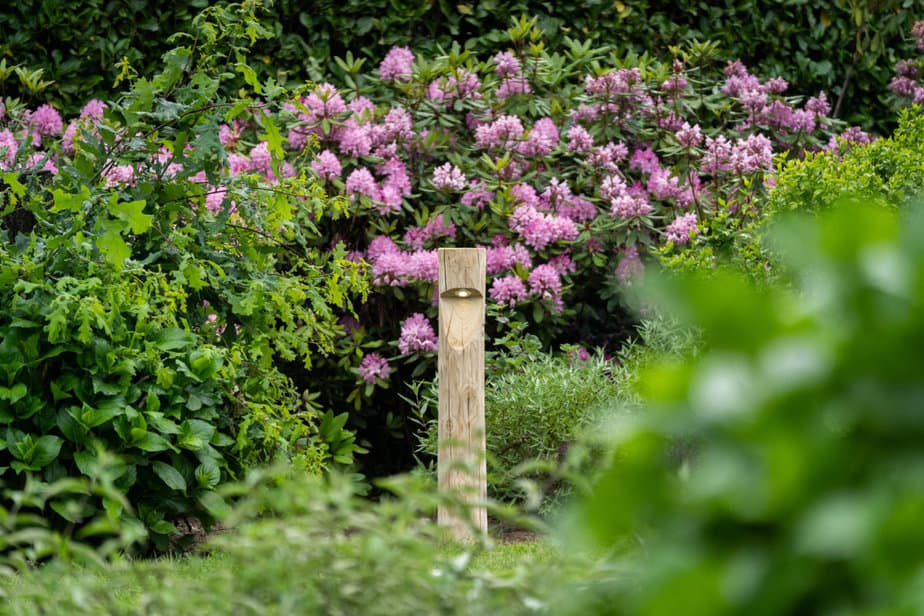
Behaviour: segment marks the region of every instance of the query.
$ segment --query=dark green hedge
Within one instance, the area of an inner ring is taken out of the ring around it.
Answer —
[[[54,81],[45,88],[31,88],[13,71],[0,71],[0,93],[33,102],[50,101],[72,112],[92,97],[107,98],[113,90],[113,83],[119,72],[118,64],[124,57],[140,73],[152,73],[159,64],[161,55],[168,49],[167,37],[176,31],[188,29],[193,17],[208,4],[208,0],[179,0],[175,2],[160,2],[152,0],[6,0],[0,9],[0,56],[9,68],[19,65],[29,74],[42,68],[42,77],[32,76],[35,81]]]
[[[670,46],[689,39],[714,39],[722,45],[723,57],[739,58],[763,76],[780,75],[791,83],[791,92],[809,95],[824,89],[839,107],[839,116],[868,128],[885,128],[887,86],[894,62],[912,49],[909,31],[915,19],[924,17],[924,0],[727,0],[706,2],[690,0],[592,0],[578,3],[528,2],[521,0],[279,0],[267,3],[265,22],[276,34],[275,40],[261,48],[265,70],[282,71],[290,79],[331,77],[334,56],[367,56],[376,63],[392,45],[408,45],[416,51],[432,51],[455,40],[486,54],[506,40],[497,33],[521,14],[536,15],[551,47],[567,36],[592,39],[661,56],[670,56]],[[41,92],[31,92],[13,72],[0,81],[0,93],[29,99],[50,100],[72,109],[91,97],[106,97],[119,71],[118,63],[124,56],[140,73],[147,73],[167,48],[166,39],[170,33],[188,28],[191,19],[208,0],[181,0],[165,3],[149,0],[42,0],[40,4],[23,0],[8,0],[0,11],[0,55],[9,66],[20,65],[30,71],[45,69],[41,79],[56,82]]]

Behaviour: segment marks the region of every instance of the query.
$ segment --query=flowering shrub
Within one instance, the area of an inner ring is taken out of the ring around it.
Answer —
[[[610,48],[570,41],[563,52],[546,52],[534,20],[522,19],[509,30],[509,49],[481,59],[456,47],[441,57],[423,59],[404,46],[392,49],[372,72],[363,73],[360,60],[339,60],[351,86],[341,90],[327,82],[305,88],[280,108],[271,104],[286,94],[276,83],[261,84],[245,62],[228,60],[256,97],[229,108],[214,140],[194,127],[153,151],[132,150],[132,138],[115,137],[99,118],[100,104],[88,106],[83,118],[65,124],[50,106],[15,114],[19,133],[0,132],[6,166],[14,164],[21,149],[30,170],[52,173],[76,142],[102,142],[119,154],[103,165],[98,176],[104,187],[143,196],[152,173],[161,182],[179,180],[197,185],[204,208],[232,227],[270,235],[280,231],[283,254],[270,262],[289,266],[292,244],[344,251],[337,267],[368,268],[375,292],[351,315],[348,309],[334,312],[345,334],[289,312],[287,301],[205,297],[216,328],[229,337],[229,309],[253,319],[291,324],[282,343],[262,340],[267,358],[276,351],[283,370],[327,408],[353,404],[353,422],[375,446],[383,434],[405,439],[408,453],[414,441],[398,392],[383,392],[390,381],[405,381],[433,370],[437,246],[483,246],[487,249],[488,300],[505,318],[489,321],[489,340],[521,321],[549,347],[570,342],[615,347],[632,325],[622,300],[652,254],[668,261],[684,249],[717,254],[725,240],[760,215],[776,153],[798,158],[807,152],[869,141],[868,134],[833,121],[827,95],[787,96],[788,84],[782,78],[760,79],[739,62],[720,62],[715,45],[694,43],[674,50],[676,57],[668,64],[637,56],[614,57]],[[151,113],[148,102],[163,85],[141,79],[136,85],[139,108],[103,116],[124,120]],[[306,336],[329,354],[301,367],[295,357],[305,354]],[[166,83],[182,74],[187,55],[168,53]],[[117,231],[106,229],[107,246],[123,256],[129,247]],[[329,300],[336,304],[358,298],[332,290]],[[334,275],[330,284],[335,289],[344,279]],[[296,209],[286,195],[299,195]]]
[[[284,145],[296,168],[309,167],[330,195],[343,196],[350,215],[335,214],[316,221],[332,242],[344,241],[354,259],[369,263],[374,291],[348,337],[324,368],[325,398],[332,405],[346,397],[369,422],[381,408],[390,432],[413,443],[395,395],[380,391],[388,379],[403,381],[433,369],[437,246],[483,246],[487,249],[488,300],[512,322],[525,322],[547,347],[567,343],[616,346],[632,323],[623,308],[623,294],[651,255],[668,255],[698,236],[698,251],[715,240],[709,229],[716,219],[735,229],[759,215],[776,154],[787,152],[793,157],[828,147],[844,127],[831,118],[827,95],[788,96],[784,79],[760,79],[739,62],[721,63],[712,44],[687,45],[670,64],[629,57],[620,65],[604,61],[609,50],[572,42],[563,53],[544,51],[534,23],[524,19],[509,30],[510,48],[485,59],[457,48],[438,58],[421,58],[406,48],[394,47],[372,72],[362,72],[359,62],[340,61],[354,86],[341,90],[326,82],[311,88],[287,107]],[[489,321],[489,340],[505,331],[502,321]],[[354,383],[331,373],[352,367]],[[867,137],[858,129],[850,129],[853,142]]]

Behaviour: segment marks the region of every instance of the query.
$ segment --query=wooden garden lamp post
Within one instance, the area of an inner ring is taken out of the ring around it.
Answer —
[[[473,527],[487,533],[487,511],[482,504],[486,497],[484,378],[485,270],[486,254],[484,248],[447,248],[438,250],[439,272],[439,357],[438,477],[440,489],[458,491],[471,506],[471,525],[441,506],[438,512],[438,524],[449,527],[456,539],[471,538]]]

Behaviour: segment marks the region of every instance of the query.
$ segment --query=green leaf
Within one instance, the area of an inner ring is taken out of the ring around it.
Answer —
[[[168,449],[176,451],[176,449],[163,437],[157,434],[149,432],[145,432],[143,436],[134,440],[133,445],[139,449],[150,452],[154,452],[168,450]]]
[[[179,447],[193,451],[197,451],[203,448],[209,443],[216,428],[211,424],[205,421],[195,419],[191,419],[183,422],[180,426],[180,430],[177,439],[177,443]]]
[[[115,520],[105,517],[99,517],[82,526],[74,535],[79,539],[83,539],[91,537],[110,535],[116,535],[119,531],[119,525]]]
[[[208,380],[212,378],[221,366],[223,362],[222,358],[218,353],[211,349],[199,349],[190,354],[189,366],[196,376],[203,380]]]
[[[85,404],[82,411],[80,419],[83,424],[89,427],[95,427],[103,424],[109,421],[123,412],[124,402],[120,397],[115,399],[103,400],[96,409]]]
[[[234,440],[229,436],[220,432],[216,432],[210,440],[210,444],[215,447],[226,447],[230,446],[234,444]]]
[[[19,182],[18,173],[14,172],[7,172],[2,174],[2,181],[9,186],[12,192],[10,198],[10,202],[15,205],[26,193],[26,186]]]
[[[66,192],[57,188],[52,191],[53,199],[53,204],[50,210],[53,214],[63,211],[70,211],[79,212],[82,210],[84,203],[90,199],[90,192],[88,186],[82,186],[80,193],[75,194]]]
[[[18,383],[10,388],[0,386],[0,399],[9,400],[11,404],[14,404],[25,396],[28,392],[26,385],[21,383]]]
[[[153,470],[164,482],[171,489],[185,492],[187,485],[186,481],[179,471],[172,466],[156,460],[152,465]]]
[[[38,439],[32,453],[31,464],[38,468],[42,468],[46,466],[56,459],[60,450],[63,441],[60,437],[52,435],[44,435]]]
[[[214,488],[220,482],[221,472],[217,462],[211,459],[206,459],[195,469],[195,476],[199,486],[205,488]]]
[[[175,525],[165,520],[160,520],[150,526],[149,528],[153,533],[158,534],[167,535],[172,534],[177,532]]]
[[[49,504],[51,509],[67,521],[73,523],[79,523],[86,518],[87,515],[92,515],[93,512],[92,507],[89,507],[76,500],[71,499],[67,500],[57,500]]]
[[[187,348],[191,347],[195,345],[196,339],[192,333],[182,329],[176,328],[165,329],[160,331],[156,338],[156,347],[162,351],[169,351]]]
[[[256,94],[261,94],[263,90],[262,85],[259,81],[256,72],[247,64],[242,62],[236,64],[235,68],[244,78],[245,82],[253,88]]]
[[[131,257],[131,250],[118,232],[112,229],[110,229],[97,238],[95,243],[97,248],[103,255],[107,261],[118,268],[122,267],[127,259]]]
[[[219,494],[213,491],[208,491],[199,495],[199,502],[208,512],[216,518],[221,519],[225,517],[231,512],[231,508]]]
[[[98,473],[97,457],[95,452],[87,451],[78,451],[73,454],[74,461],[79,471],[84,475],[88,477],[96,477]]]
[[[140,234],[145,232],[152,226],[153,220],[153,216],[142,213],[146,204],[146,200],[137,200],[135,201],[125,202],[111,201],[109,204],[109,211],[118,218],[128,223],[133,234]]]

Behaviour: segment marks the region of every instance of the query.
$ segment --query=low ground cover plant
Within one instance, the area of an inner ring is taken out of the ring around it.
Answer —
[[[227,522],[236,529],[210,539],[210,558],[186,561],[122,562],[82,570],[64,562],[53,563],[41,571],[25,572],[17,580],[0,580],[5,615],[27,616],[43,613],[94,614],[112,612],[127,614],[187,614],[220,613],[253,614],[315,613],[336,614],[529,614],[543,611],[557,599],[549,578],[579,570],[580,560],[559,554],[550,543],[507,547],[493,546],[489,540],[454,546],[447,541],[431,516],[437,503],[452,501],[438,496],[429,478],[410,477],[390,479],[388,485],[397,495],[376,504],[357,494],[352,480],[335,474],[324,480],[282,473],[253,475],[233,489],[247,493]],[[502,557],[514,552],[513,562]]]

